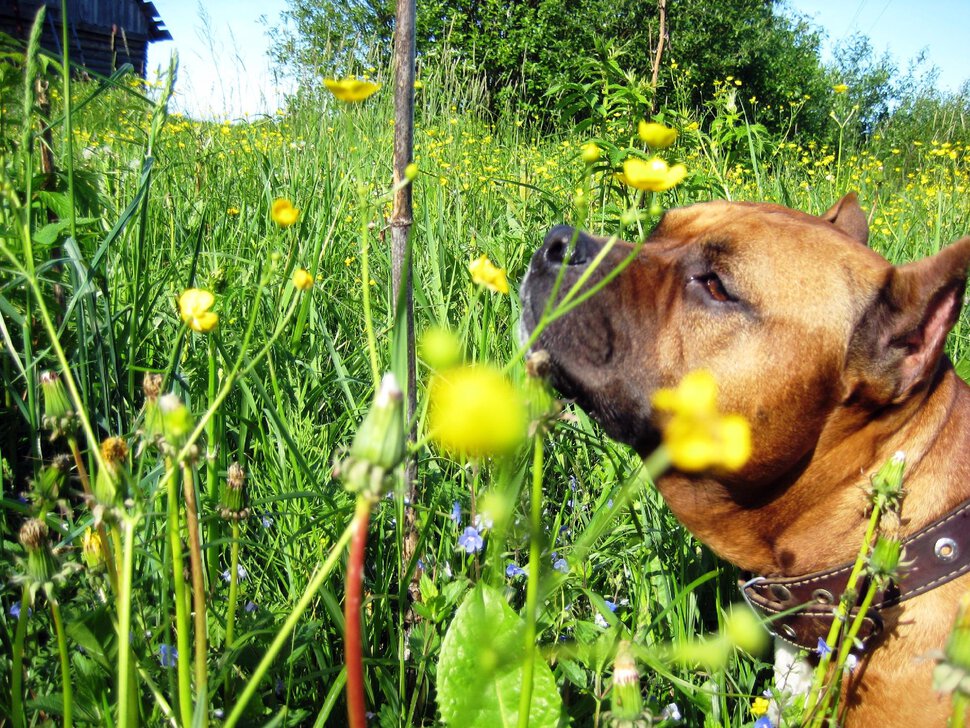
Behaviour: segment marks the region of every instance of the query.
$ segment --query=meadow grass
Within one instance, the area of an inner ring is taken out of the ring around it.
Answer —
[[[22,573],[25,552],[13,536],[39,507],[59,562],[86,565],[30,606],[19,586],[3,584],[1,710],[16,725],[36,725],[71,708],[74,723],[231,724],[316,725],[344,723],[343,549],[356,500],[332,474],[372,403],[375,387],[367,328],[373,327],[378,372],[395,367],[389,243],[392,113],[389,86],[364,103],[344,106],[323,92],[306,92],[284,112],[225,123],[198,122],[167,113],[165,80],[156,89],[121,74],[109,84],[74,84],[71,124],[62,115],[64,93],[49,89],[52,112],[39,110],[33,82],[42,70],[28,60],[20,84],[5,87],[3,100],[2,423],[4,564]],[[767,656],[732,648],[710,660],[673,660],[668,646],[719,633],[737,596],[734,571],[697,544],[649,487],[640,487],[639,460],[609,440],[578,409],[511,457],[470,461],[449,456],[425,438],[430,361],[420,359],[416,499],[405,503],[399,485],[373,506],[363,578],[363,648],[367,705],[380,725],[431,724],[445,715],[442,666],[457,664],[442,653],[456,610],[481,583],[524,616],[530,559],[542,578],[536,614],[539,673],[550,663],[554,690],[575,725],[607,724],[616,693],[611,682],[620,641],[633,643],[647,724],[674,724],[672,703],[687,725],[750,726],[752,699],[771,687]],[[526,377],[516,353],[519,301],[515,289],[546,230],[561,220],[638,240],[653,222],[650,209],[630,218],[631,195],[611,173],[636,142],[636,118],[615,117],[596,140],[607,154],[589,166],[579,159],[584,138],[570,132],[539,135],[522,122],[486,119],[481,87],[445,61],[422,74],[417,99],[413,247],[417,330],[444,327],[455,333],[466,362],[495,363],[523,388]],[[970,230],[968,151],[940,129],[928,129],[922,146],[831,148],[798,140],[769,138],[736,112],[712,107],[716,125],[673,103],[664,119],[682,132],[669,157],[688,166],[689,179],[654,201],[666,207],[715,198],[771,200],[818,214],[851,189],[872,213],[872,245],[893,261],[918,259]],[[474,700],[508,670],[501,636],[464,626],[474,660],[459,673]],[[69,395],[83,428],[51,442],[40,375],[50,369],[77,386]],[[111,467],[98,447],[109,435],[124,439],[116,503],[81,498],[83,467],[94,485]],[[219,327],[199,334],[183,325],[176,300],[189,287],[213,291]],[[142,392],[152,374],[185,405],[187,422],[178,436]],[[505,503],[476,554],[458,545],[489,493]],[[224,520],[218,513],[231,463],[245,470],[246,518]],[[468,262],[484,254],[506,272],[513,289],[506,295],[478,288],[469,277]],[[37,501],[43,470],[60,454],[72,455],[70,478],[57,494]],[[964,312],[947,346],[959,366],[969,358],[970,320]],[[82,546],[100,516],[113,564]],[[269,212],[280,197],[299,208],[298,223],[280,228]],[[42,171],[37,150],[48,127],[56,171]],[[316,284],[300,291],[291,278],[304,267]],[[405,560],[408,523],[416,529],[415,559]],[[418,573],[422,603],[412,607],[407,590]],[[459,708],[482,716],[487,707],[473,701]],[[535,706],[556,702],[537,686]],[[371,318],[364,318],[364,288],[370,290]]]

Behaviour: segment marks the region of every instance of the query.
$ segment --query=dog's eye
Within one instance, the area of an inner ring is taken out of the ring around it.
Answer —
[[[699,276],[693,276],[690,280],[702,286],[709,297],[716,302],[723,303],[737,300],[728,293],[720,279],[716,274],[710,273]]]

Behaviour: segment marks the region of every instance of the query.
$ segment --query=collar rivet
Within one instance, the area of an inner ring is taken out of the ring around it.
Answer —
[[[952,538],[946,537],[942,537],[936,541],[934,548],[934,552],[937,558],[942,561],[947,562],[951,561],[956,558],[958,550],[956,542]]]

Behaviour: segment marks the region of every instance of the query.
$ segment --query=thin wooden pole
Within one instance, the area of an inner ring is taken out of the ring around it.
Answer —
[[[656,99],[656,93],[662,56],[663,54],[665,41],[667,40],[667,29],[666,25],[667,17],[667,5],[666,0],[658,0],[659,28],[659,33],[658,42],[653,61],[652,68],[651,85],[654,92],[653,104],[655,109]]]
[[[405,307],[403,319],[406,327],[406,402],[407,422],[412,423],[409,437],[413,442],[414,434],[413,425],[416,408],[416,375],[413,288],[411,264],[408,248],[408,238],[413,221],[412,184],[404,184],[406,168],[413,160],[416,0],[397,0],[394,55],[395,85],[395,123],[393,168],[394,202],[391,220],[392,252],[392,285],[394,302]],[[403,561],[406,566],[413,557],[418,538],[413,508],[406,508],[405,513],[405,534],[403,548]],[[410,456],[405,466],[405,485],[408,502],[416,503],[416,460]],[[413,597],[417,592],[417,578],[409,588]]]

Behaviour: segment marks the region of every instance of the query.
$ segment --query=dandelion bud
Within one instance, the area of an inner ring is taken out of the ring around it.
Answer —
[[[377,499],[382,495],[389,473],[404,459],[406,436],[404,424],[403,395],[393,374],[388,372],[384,377],[375,397],[372,407],[361,424],[355,437],[349,454],[334,470],[335,474],[343,479],[348,490],[364,494]]]
[[[21,544],[27,552],[27,577],[36,583],[43,583],[51,581],[57,570],[48,540],[49,530],[44,522],[35,518],[31,518],[24,523],[19,532],[19,539]]]
[[[82,537],[82,559],[85,565],[90,571],[95,572],[100,571],[104,567],[103,548],[103,543],[99,531],[93,529],[89,527],[85,531]]]
[[[192,416],[188,409],[177,395],[170,393],[159,397],[156,406],[146,413],[146,430],[154,437],[162,440],[173,448],[178,448],[191,431],[193,426]]]
[[[102,442],[101,451],[104,467],[99,469],[95,478],[94,495],[98,503],[109,506],[119,504],[127,494],[127,472],[125,464],[128,454],[128,448],[124,440],[119,437],[110,437]],[[119,496],[119,487],[122,491]]]
[[[532,351],[528,356],[526,360],[526,373],[530,378],[545,379],[551,374],[551,359],[549,354],[545,349]]]
[[[419,355],[431,368],[436,370],[450,368],[460,363],[463,355],[461,342],[455,334],[443,327],[433,327],[424,332],[420,337],[419,346]]]
[[[933,677],[934,690],[945,693],[957,692],[963,695],[970,695],[970,594],[964,594],[960,602],[955,623],[942,657],[934,668]]]
[[[44,415],[42,419],[42,426],[51,431],[51,442],[62,436],[70,437],[75,433],[78,425],[78,418],[61,378],[56,372],[46,371],[40,375],[40,381],[44,398]]]
[[[154,402],[159,398],[164,377],[158,373],[147,373],[143,380],[143,392],[147,402]]]
[[[879,508],[882,512],[889,511],[898,512],[905,492],[902,486],[903,476],[905,465],[905,454],[900,450],[878,470],[872,478],[872,488],[871,499],[873,506]]]
[[[725,622],[725,633],[733,645],[750,654],[760,654],[766,648],[768,641],[768,635],[760,621],[750,609],[739,605],[730,611]]]
[[[643,707],[642,695],[640,685],[640,678],[631,649],[631,645],[627,640],[623,640],[619,643],[613,667],[613,688],[611,702],[611,712],[613,718],[623,721],[633,720],[639,717]]]
[[[355,457],[372,463],[386,470],[392,469],[403,459],[405,446],[405,437],[403,411],[403,394],[393,374],[389,373],[384,376],[376,395],[372,407],[360,427],[352,445],[351,454]]]
[[[59,498],[62,489],[66,483],[70,462],[69,457],[65,455],[56,456],[51,465],[42,467],[38,478],[33,481],[33,496],[40,508],[45,510]]]
[[[226,520],[241,520],[247,518],[250,510],[246,507],[245,479],[246,480],[245,472],[239,462],[234,462],[228,468],[226,481],[223,488],[221,502],[219,509],[220,515]]]
[[[899,540],[884,537],[880,535],[877,540],[869,559],[868,568],[870,574],[876,581],[882,583],[899,577],[902,545]]]

